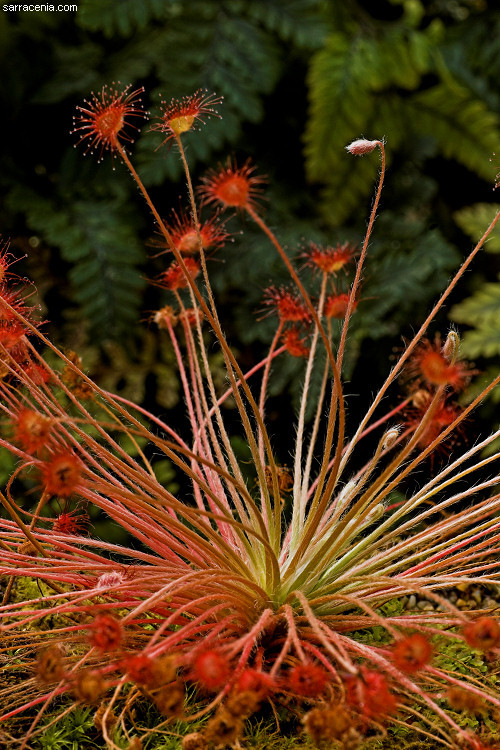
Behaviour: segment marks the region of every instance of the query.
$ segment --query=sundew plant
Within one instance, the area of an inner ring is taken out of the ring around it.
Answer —
[[[82,703],[92,705],[107,748],[142,748],[148,731],[170,731],[177,720],[207,719],[181,740],[185,750],[235,746],[244,741],[246,725],[264,713],[279,722],[287,714],[316,744],[348,749],[360,747],[395,727],[419,732],[423,743],[436,747],[488,750],[493,740],[473,716],[495,716],[500,699],[488,674],[460,668],[459,660],[440,658],[454,646],[475,651],[491,666],[500,652],[500,623],[494,608],[459,609],[445,593],[452,587],[499,586],[500,498],[496,434],[459,440],[470,413],[500,382],[500,374],[464,407],[456,397],[476,373],[460,356],[458,332],[437,333],[434,319],[500,219],[497,215],[396,361],[360,422],[351,425],[341,378],[350,322],[357,306],[384,179],[384,140],[353,140],[347,158],[379,159],[380,174],[364,238],[358,244],[305,245],[293,259],[263,219],[264,180],[253,165],[230,160],[207,174],[198,188],[192,185],[182,139],[215,115],[221,99],[202,90],[179,101],[165,102],[152,127],[161,132],[170,159],[180,157],[186,173],[186,209],[162,219],[125,150],[145,115],[138,91],[110,87],[78,108],[73,133],[85,150],[123,162],[142,193],[161,238],[164,270],[154,283],[165,290],[165,306],[151,315],[155,324],[168,332],[177,363],[190,429],[188,434],[122,397],[104,391],[86,376],[77,355],[60,352],[46,337],[29,302],[30,289],[9,270],[13,260],[6,245],[0,255],[1,445],[15,455],[18,464],[1,497],[0,571],[6,588],[0,611],[4,680],[0,695],[2,737],[24,749],[37,742],[51,712],[70,713]],[[260,228],[289,273],[289,284],[265,289],[263,309],[276,320],[276,332],[265,357],[243,372],[225,335],[210,283],[207,257],[227,240],[223,211],[240,213]],[[297,414],[289,407],[279,421],[296,438],[293,457],[280,455],[279,441],[266,428],[266,393],[282,357],[298,357],[303,363],[302,396]],[[129,533],[130,547],[93,537],[85,511],[96,508]],[[158,481],[154,466],[167,458],[184,477],[178,497]],[[142,731],[134,721],[134,705],[148,698],[159,717],[155,727]],[[216,387],[207,353],[218,346],[224,360],[226,388]],[[36,580],[41,594],[21,601],[12,595],[25,579]],[[235,451],[235,415],[252,461],[242,461]],[[397,603],[410,596],[434,606],[406,610]]]

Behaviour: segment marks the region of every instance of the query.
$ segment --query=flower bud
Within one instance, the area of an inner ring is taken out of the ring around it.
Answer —
[[[365,525],[366,525],[378,520],[383,514],[385,511],[385,507],[383,503],[379,503],[367,514]]]
[[[353,480],[349,480],[339,494],[337,498],[337,507],[341,507],[345,505],[352,497],[355,489],[357,485],[357,481]]]
[[[384,450],[392,448],[396,441],[399,435],[400,431],[398,427],[393,427],[386,431],[381,440],[381,449]]]
[[[380,145],[380,141],[376,140],[372,141],[365,139],[359,139],[354,141],[346,147],[347,151],[352,154],[361,156],[370,153],[379,145]]]
[[[456,331],[450,330],[443,345],[442,350],[443,355],[450,363],[454,363],[457,357],[460,343],[460,339]]]

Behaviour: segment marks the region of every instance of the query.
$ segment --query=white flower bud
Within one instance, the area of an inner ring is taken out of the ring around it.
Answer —
[[[460,343],[459,337],[456,331],[450,330],[444,343],[442,349],[442,354],[450,363],[454,363],[457,357]]]
[[[386,431],[386,432],[383,436],[381,441],[381,445],[382,451],[391,448],[395,443],[400,433],[399,427],[393,427]]]
[[[364,139],[359,139],[354,141],[345,148],[350,153],[354,155],[363,155],[372,152],[379,144],[380,146],[380,141],[374,140],[372,141]]]

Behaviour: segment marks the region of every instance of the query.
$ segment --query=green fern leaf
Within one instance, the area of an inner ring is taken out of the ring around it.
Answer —
[[[431,294],[437,294],[446,282],[450,270],[456,263],[458,259],[456,250],[447,242],[438,230],[416,232],[414,227],[410,226],[405,228],[401,226],[399,239],[394,238],[392,244],[395,249],[388,249],[386,245],[374,247],[371,264],[371,276],[364,285],[361,300],[366,296],[365,309],[363,319],[363,334],[376,338],[384,335],[396,333],[420,300]]]
[[[500,354],[500,282],[498,283],[486,283],[474,294],[452,308],[450,312],[450,318],[457,322],[467,324],[475,329],[465,332],[461,346],[461,350],[465,356],[473,358],[480,356],[487,357],[495,356]]]
[[[486,357],[494,357],[500,355],[500,333],[497,319],[496,324],[492,322],[488,325],[485,324],[475,331],[466,331],[463,338],[462,345],[462,351],[465,357],[469,357],[472,359],[479,356]]]
[[[321,0],[289,0],[285,3],[281,0],[268,0],[262,3],[248,3],[248,16],[261,23],[268,30],[276,34],[286,42],[292,41],[299,47],[314,49],[319,48],[323,43],[326,30]]]
[[[489,159],[500,141],[499,117],[489,110],[484,103],[458,84],[446,82],[401,101],[401,105],[406,111],[409,123],[418,123],[418,131],[431,135],[437,142],[443,155],[458,161],[487,180],[492,180],[493,176]]]
[[[485,230],[500,210],[500,204],[490,203],[478,203],[464,208],[454,213],[454,219],[462,230],[475,242],[479,241]],[[485,242],[484,249],[490,253],[500,253],[500,230],[496,228]]]
[[[106,37],[112,37],[116,32],[122,36],[128,36],[136,29],[144,29],[150,20],[164,18],[166,14],[167,5],[164,0],[119,0],[81,0],[77,20],[80,26],[91,31],[102,31]],[[171,6],[181,4],[174,1],[170,3]]]
[[[369,44],[366,50],[371,52],[371,66],[365,71],[372,90],[377,91],[395,85],[401,88],[411,90],[416,88],[419,84],[422,74],[428,72],[431,66],[431,48],[427,36],[422,32],[407,31],[401,27],[389,32],[375,44]]]
[[[11,209],[23,212],[30,227],[41,234],[49,244],[59,248],[63,258],[73,265],[69,275],[74,298],[80,305],[84,318],[88,319],[94,339],[115,338],[122,335],[140,318],[141,291],[145,284],[136,267],[144,261],[144,252],[136,237],[137,231],[137,220],[121,200],[102,202],[78,201],[71,206],[59,206],[54,202],[19,186],[10,193],[8,203]]]
[[[481,328],[471,331],[465,331],[461,344],[461,350],[464,356],[473,359],[480,356],[488,358],[500,355],[500,335],[498,318],[496,322],[491,321],[482,325]]]
[[[340,223],[353,213],[360,200],[369,193],[378,167],[373,160],[346,160],[344,146],[357,137],[380,138],[386,136],[390,139],[392,152],[408,133],[408,123],[402,115],[401,97],[394,92],[394,87],[413,89],[418,86],[422,74],[428,71],[431,65],[431,43],[425,34],[399,28],[379,38],[364,38],[358,34],[351,39],[340,33],[331,34],[323,48],[313,58],[308,79],[310,94],[310,113],[305,136],[306,167],[309,180],[324,182],[327,186],[323,194],[324,215],[331,224]]]
[[[310,69],[308,79],[310,95],[310,107],[309,118],[305,136],[306,167],[309,180],[329,182],[336,171],[340,161],[345,154],[343,150],[346,144],[363,132],[368,119],[371,101],[366,84],[364,70],[367,52],[361,40],[350,43],[343,34],[336,33],[329,37],[324,48],[314,56]]]
[[[38,89],[33,99],[34,103],[53,103],[63,101],[66,97],[76,94],[87,94],[99,85],[97,70],[101,64],[104,53],[101,47],[95,43],[88,41],[79,46],[68,46],[61,43],[54,44],[52,51],[55,74]]]
[[[343,163],[342,148],[355,137],[380,138],[386,135],[393,153],[403,139],[407,142],[413,137],[430,136],[446,157],[455,159],[484,178],[492,179],[489,157],[500,141],[499,119],[479,97],[452,79],[436,49],[442,35],[441,25],[432,24],[422,31],[401,23],[378,35],[364,36],[357,30],[350,39],[346,33],[336,32],[327,39],[324,47],[313,56],[309,77],[310,113],[305,136],[307,178],[326,184],[324,213],[333,224],[343,221],[353,213],[358,202],[371,188],[370,176],[374,172],[367,167],[348,167]],[[443,80],[433,87],[418,91],[422,75],[433,71]],[[402,96],[400,89],[413,90],[414,94]]]
[[[486,283],[478,291],[466,300],[454,306],[451,311],[452,317],[458,322],[465,323],[469,325],[475,325],[486,319],[496,321],[500,331],[500,283]]]

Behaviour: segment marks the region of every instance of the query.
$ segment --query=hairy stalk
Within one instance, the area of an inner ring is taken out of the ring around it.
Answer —
[[[270,465],[273,461],[273,453],[265,427],[260,416],[259,410],[246,383],[242,372],[233,355],[217,322],[187,270],[183,259],[171,239],[170,235],[150,198],[146,189],[123,148],[119,143],[117,150],[131,173],[146,201],[168,245],[185,274],[189,284],[199,304],[210,323],[216,335],[225,357],[230,365],[227,370],[238,406],[243,425],[253,454],[256,458],[256,468],[263,491],[266,496],[267,490],[263,468],[258,460],[258,450],[248,418],[240,398],[233,373],[233,368],[240,380],[242,387],[251,406],[253,414],[263,435],[266,451]],[[279,567],[275,555],[265,556],[269,566],[269,577],[268,584],[273,592],[279,589],[280,576]],[[275,494],[280,494],[276,479],[274,489]]]

